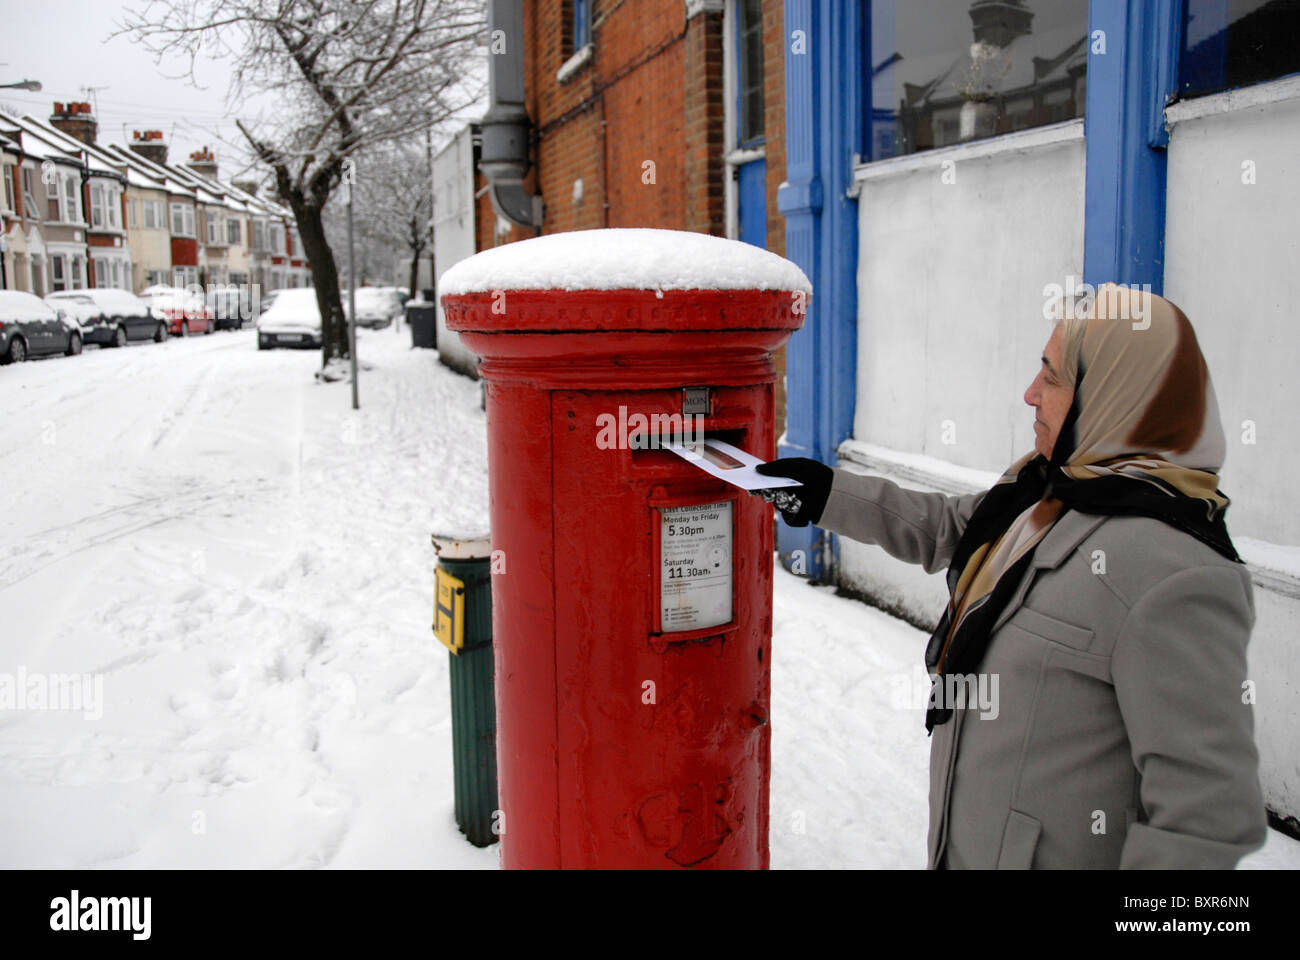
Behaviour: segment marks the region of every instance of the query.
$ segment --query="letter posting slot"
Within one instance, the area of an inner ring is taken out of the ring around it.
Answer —
[[[755,247],[696,234],[612,230],[536,238],[484,252],[448,271],[451,292],[442,296],[448,324],[478,356],[486,384],[492,547],[504,555],[506,572],[493,577],[502,863],[506,867],[763,868],[768,865],[769,708],[773,518],[772,507],[647,439],[719,437],[764,460],[774,456],[774,351],[803,320],[792,292],[808,283],[791,263]],[[640,289],[515,289],[506,273],[532,271],[548,245],[590,243],[590,253],[566,261],[570,287],[590,268],[592,284],[608,285],[599,269],[649,261],[676,279],[695,261],[742,265],[730,275],[788,278],[786,289]],[[639,250],[641,234],[667,234],[672,243]],[[473,264],[487,257],[492,271]]]

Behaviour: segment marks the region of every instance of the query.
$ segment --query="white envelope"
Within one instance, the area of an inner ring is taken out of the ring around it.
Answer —
[[[661,447],[670,451],[709,474],[747,491],[802,486],[799,482],[791,478],[761,475],[754,468],[763,461],[732,445],[719,440],[706,437],[702,443],[690,446],[670,441],[661,441]]]

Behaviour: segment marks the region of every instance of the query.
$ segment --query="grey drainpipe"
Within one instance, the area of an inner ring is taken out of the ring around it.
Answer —
[[[529,168],[529,141],[530,123],[525,106],[523,50],[523,17],[522,0],[488,0],[489,50],[493,49],[496,38],[504,38],[504,52],[489,54],[490,107],[481,122],[481,146],[479,168],[486,178],[492,203],[498,214],[516,225],[541,230],[543,211],[542,197],[527,192],[522,181]]]

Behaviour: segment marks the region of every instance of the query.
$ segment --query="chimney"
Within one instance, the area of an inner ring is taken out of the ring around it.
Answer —
[[[216,180],[218,167],[214,155],[208,146],[204,146],[201,150],[192,152],[186,165],[200,175]]]
[[[87,102],[55,102],[53,112],[49,119],[51,125],[84,143],[94,146],[97,136],[97,122],[92,111],[91,104]]]
[[[136,130],[132,132],[132,141],[128,147],[148,160],[161,165],[166,163],[168,150],[161,131],[157,130],[140,131]]]

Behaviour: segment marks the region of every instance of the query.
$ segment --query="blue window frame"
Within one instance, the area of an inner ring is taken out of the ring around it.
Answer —
[[[591,42],[592,0],[572,0],[572,22],[573,52],[578,51]]]

